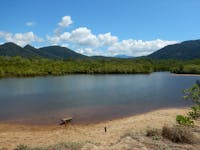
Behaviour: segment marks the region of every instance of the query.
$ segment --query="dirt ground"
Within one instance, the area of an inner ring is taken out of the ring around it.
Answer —
[[[166,109],[157,110],[142,114],[134,116],[108,121],[95,124],[81,125],[77,125],[57,126],[38,126],[24,125],[10,124],[6,124],[0,123],[0,149],[14,149],[17,145],[22,144],[27,145],[31,147],[43,147],[63,142],[69,142],[94,143],[98,144],[102,146],[108,146],[118,142],[124,134],[129,132],[134,133],[140,133],[140,134],[145,132],[147,128],[156,128],[161,129],[165,125],[172,125],[177,123],[175,119],[177,114],[183,115],[188,112],[188,108],[172,108]],[[106,133],[104,127],[108,128]]]

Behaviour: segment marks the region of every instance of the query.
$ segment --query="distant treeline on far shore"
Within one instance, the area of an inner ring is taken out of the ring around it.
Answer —
[[[56,75],[77,74],[139,74],[139,73],[143,74],[147,74],[152,72],[161,71],[169,71],[174,73],[193,74],[200,74],[200,59],[190,60],[185,61],[175,60],[167,60],[149,59],[145,58],[133,59],[116,59],[118,58],[112,59],[76,59],[60,60],[56,60],[40,58],[32,58],[30,59],[17,56],[18,57],[0,57],[0,78],[7,77],[18,77],[39,76]]]

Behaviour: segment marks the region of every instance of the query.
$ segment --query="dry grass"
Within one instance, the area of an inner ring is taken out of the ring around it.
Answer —
[[[17,146],[15,149],[16,150],[79,150],[83,147],[83,143],[67,142],[65,143],[60,143],[52,146],[44,147],[34,147],[32,148],[28,146],[24,145],[21,145],[23,144]]]
[[[146,132],[146,136],[150,137],[153,136],[160,136],[161,134],[161,130],[159,129],[152,128],[154,129],[147,129]]]
[[[180,126],[167,127],[169,126],[164,126],[162,130],[162,136],[172,141],[172,142],[179,143],[187,143],[191,144],[195,142],[196,141],[197,141],[194,135],[189,127],[185,127],[178,125]]]

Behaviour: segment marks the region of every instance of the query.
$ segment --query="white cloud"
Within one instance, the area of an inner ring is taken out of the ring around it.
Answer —
[[[119,40],[119,38],[118,37],[113,35],[109,32],[105,33],[93,34],[91,30],[92,29],[90,29],[86,27],[79,27],[71,31],[65,32],[66,31],[62,31],[71,24],[73,23],[73,22],[70,16],[64,16],[58,24],[58,26],[55,30],[53,36],[47,36],[47,41],[53,44],[54,45],[65,45],[70,46],[75,50],[80,53],[91,56],[92,55],[98,55],[113,56],[121,54],[132,56],[138,56],[147,55],[167,45],[177,43],[177,41],[170,41],[158,39],[154,40],[146,41],[131,39]]]
[[[67,27],[74,22],[72,21],[71,16],[64,16],[63,18],[62,16],[62,20],[57,24],[61,27]]]
[[[64,18],[63,16],[61,20],[58,24],[58,26],[54,31],[54,32],[56,35],[60,35],[62,31],[73,23],[72,18],[71,20],[71,16],[64,16]]]
[[[116,36],[112,36],[110,32],[109,33],[101,34],[98,35],[99,44],[100,42],[102,46],[109,46],[117,42],[118,42],[118,37]]]
[[[127,39],[121,40],[116,36],[113,35],[109,32],[105,33],[93,34],[91,29],[84,27],[79,27],[70,31],[66,32],[65,29],[73,23],[71,16],[64,16],[57,25],[57,27],[54,31],[53,36],[46,36],[46,42],[55,45],[59,45],[71,48],[78,52],[89,56],[96,55],[113,56],[121,54],[132,56],[138,56],[147,55],[167,45],[177,43],[177,41],[171,41],[158,39],[146,41],[131,39]],[[30,43],[35,42],[43,42],[44,40],[36,35],[32,32],[22,33],[11,33],[3,31],[0,31],[0,38],[7,42],[13,42],[19,45],[23,46]],[[27,22],[26,25],[29,26],[33,26],[37,23],[33,22]]]
[[[145,41],[139,40],[127,39],[129,40],[123,40],[119,42],[114,43],[113,45],[108,48],[108,51],[109,55],[113,55],[124,54],[132,56],[136,56],[147,55],[159,49],[164,47],[165,46],[170,44],[174,44],[178,42],[176,41],[167,41],[159,39],[149,41]]]
[[[54,45],[56,45],[60,43],[61,41],[60,42],[60,37],[58,36],[54,36],[52,37],[47,35],[46,38],[48,42]]]
[[[74,44],[76,44],[82,46],[86,46],[97,47],[99,44],[98,37],[97,39],[96,35],[92,34],[90,29],[89,29],[85,27],[80,27],[70,32],[65,32],[61,34],[56,34],[53,36],[52,37],[48,36],[47,35],[47,39],[50,43],[54,44],[58,44],[62,42],[70,42]]]
[[[33,26],[37,25],[36,24],[35,22],[26,22],[26,25],[30,27]]]
[[[86,48],[82,48],[76,49],[76,52],[80,53],[84,55],[91,56],[97,56],[104,55],[104,53],[100,50],[96,50],[88,47]]]
[[[69,45],[65,43],[65,44],[60,45],[63,47],[64,47],[68,48],[69,46]]]
[[[14,33],[16,34],[6,32],[4,31],[0,31],[0,38],[4,39],[7,42],[13,42],[21,46],[26,46],[24,45],[29,44],[33,42],[42,42],[43,40],[43,39],[36,36],[33,32],[21,33]]]
[[[77,44],[85,46],[92,46],[97,47],[99,43],[98,44],[98,40],[97,38],[93,33],[92,35],[91,30],[85,27],[82,27],[78,28],[74,30],[70,33],[70,35],[68,39],[69,41],[74,43]]]

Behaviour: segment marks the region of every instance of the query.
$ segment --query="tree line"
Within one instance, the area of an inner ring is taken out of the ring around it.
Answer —
[[[56,75],[77,74],[140,74],[138,73],[146,74],[157,71],[168,71],[176,73],[193,73],[197,74],[200,73],[200,59],[192,60],[188,61],[168,60],[162,60],[142,58],[134,59],[77,59],[59,60],[55,60],[40,58],[33,58],[29,59],[16,56],[18,57],[0,57],[0,77],[15,77],[38,76]]]

